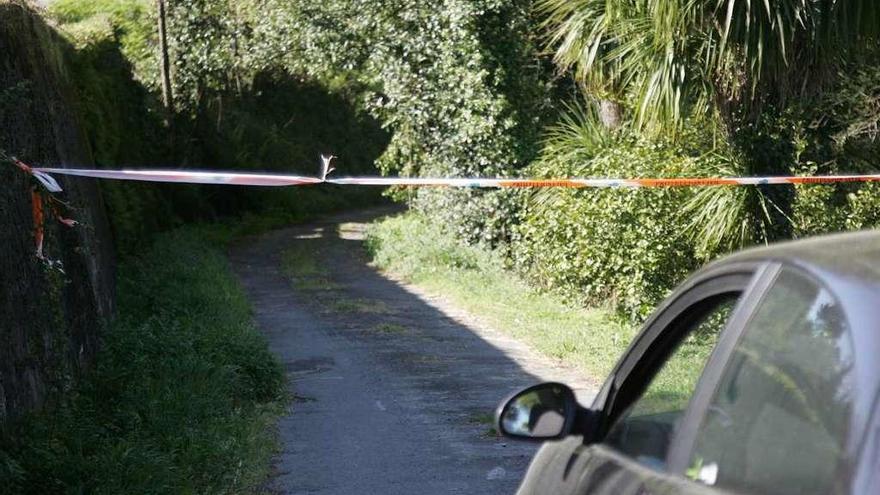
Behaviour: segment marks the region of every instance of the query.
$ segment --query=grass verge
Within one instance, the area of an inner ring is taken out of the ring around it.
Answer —
[[[367,245],[377,266],[433,293],[443,295],[459,307],[475,315],[488,324],[528,343],[546,355],[581,367],[592,377],[600,379],[606,375],[635,334],[637,328],[624,322],[610,310],[569,307],[552,294],[537,291],[504,267],[498,255],[482,248],[462,245],[435,223],[416,213],[409,213],[373,223],[367,231]]]
[[[230,270],[219,243],[207,241],[210,228],[189,228],[161,235],[149,250],[119,267],[118,318],[105,333],[96,367],[65,400],[49,413],[30,416],[0,443],[0,488],[0,492],[34,494],[69,493],[252,493],[266,476],[275,442],[271,426],[283,406],[284,379],[281,367],[268,350],[265,340],[252,325],[250,309]]]

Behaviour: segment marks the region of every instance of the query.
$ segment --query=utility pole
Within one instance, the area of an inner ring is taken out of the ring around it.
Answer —
[[[160,53],[161,61],[160,66],[162,85],[163,104],[165,111],[165,124],[167,128],[168,148],[172,162],[176,159],[175,143],[174,114],[174,102],[171,82],[166,23],[166,10],[165,0],[157,0],[158,14],[158,22]]]
[[[167,113],[169,121],[173,115],[174,111],[173,95],[172,91],[170,73],[170,64],[168,52],[165,0],[157,0],[158,14],[159,43],[161,55],[161,70],[162,86],[163,104]]]

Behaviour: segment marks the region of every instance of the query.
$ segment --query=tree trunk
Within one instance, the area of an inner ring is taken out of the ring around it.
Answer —
[[[622,108],[619,103],[609,100],[600,100],[599,116],[601,121],[606,128],[613,130],[619,128],[622,122]]]
[[[160,69],[161,73],[163,102],[166,111],[169,117],[173,115],[174,109],[173,97],[170,73],[170,61],[168,51],[165,0],[157,0],[158,16],[159,43],[161,55],[161,60]]]

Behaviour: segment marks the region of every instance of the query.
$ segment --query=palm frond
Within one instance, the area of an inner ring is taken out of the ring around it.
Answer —
[[[677,125],[690,113],[704,112],[717,95],[745,106],[760,101],[759,92],[783,98],[792,91],[819,90],[809,82],[821,79],[845,56],[877,46],[880,29],[880,2],[868,0],[539,0],[536,7],[543,20],[542,26],[546,41],[560,70],[573,70],[575,78],[586,86],[587,91],[602,97],[609,96],[620,101],[631,99],[630,106],[636,110],[635,125],[640,128]]]
[[[683,206],[680,213],[686,227],[685,232],[690,238],[699,257],[708,259],[761,242],[766,242],[776,216],[791,222],[784,211],[757,187],[732,187],[709,187],[698,190]],[[701,166],[700,173],[720,177],[747,176],[751,173],[741,160],[732,155],[715,152],[700,159]]]
[[[538,175],[547,178],[570,176],[584,176],[591,175],[590,166],[592,159],[603,151],[613,146],[623,135],[625,131],[611,131],[601,124],[595,105],[585,101],[567,105],[560,121],[550,128],[545,136],[541,157],[536,166]],[[539,214],[550,214],[572,192],[551,188],[538,189],[529,196],[530,210]]]

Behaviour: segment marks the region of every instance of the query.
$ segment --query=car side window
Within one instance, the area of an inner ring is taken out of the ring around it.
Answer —
[[[638,399],[615,420],[603,442],[643,464],[664,470],[668,450],[674,433],[696,388],[699,379],[718,338],[732,311],[739,294],[733,293],[716,299],[713,305],[703,311],[681,332],[683,336],[652,378]]]
[[[797,271],[783,269],[747,324],[722,375],[696,437],[687,475],[700,482],[730,490],[758,494],[832,494],[838,469],[845,457],[844,444],[848,429],[852,400],[853,351],[846,319],[831,293]]]

